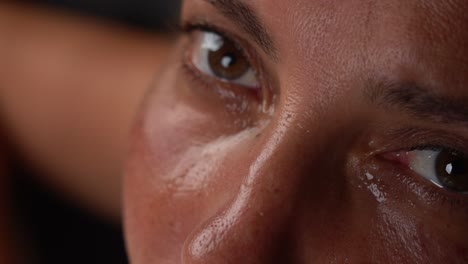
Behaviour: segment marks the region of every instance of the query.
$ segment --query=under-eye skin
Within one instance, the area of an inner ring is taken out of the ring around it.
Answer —
[[[188,35],[189,43],[188,41],[183,63],[184,68],[188,69],[188,74],[197,79],[199,79],[208,86],[222,87],[234,91],[240,91],[244,93],[254,94],[259,100],[262,95],[262,88],[258,76],[258,71],[254,68],[251,57],[247,53],[246,49],[237,42],[227,37],[223,33],[219,33],[220,31],[205,25],[189,25],[184,28],[185,35]]]

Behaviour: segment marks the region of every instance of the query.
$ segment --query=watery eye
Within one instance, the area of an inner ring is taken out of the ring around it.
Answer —
[[[258,82],[255,71],[251,66],[242,49],[236,44],[224,37],[213,32],[197,31],[195,44],[192,51],[192,64],[201,72],[205,74],[216,78],[223,81],[233,83],[250,88],[258,88]]]
[[[457,152],[446,150],[416,150],[407,152],[407,164],[412,170],[439,186],[457,192],[468,193],[468,158],[463,154]]]

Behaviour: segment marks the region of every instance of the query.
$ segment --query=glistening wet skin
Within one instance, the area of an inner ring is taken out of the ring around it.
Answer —
[[[149,95],[135,131],[125,179],[127,233],[130,256],[134,263],[460,263],[467,262],[468,242],[464,235],[468,228],[467,162],[468,140],[465,103],[468,65],[460,58],[468,56],[466,26],[468,4],[458,0],[450,4],[433,1],[426,5],[418,1],[390,1],[376,3],[357,1],[320,3],[313,1],[218,1],[192,0],[185,2],[181,22],[185,30],[180,37],[172,59]]]

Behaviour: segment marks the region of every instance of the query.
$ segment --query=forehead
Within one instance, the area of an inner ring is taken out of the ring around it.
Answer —
[[[272,25],[295,34],[308,35],[303,32],[317,33],[321,30],[331,30],[341,28],[355,32],[360,30],[369,35],[377,33],[382,30],[390,31],[386,33],[415,33],[419,36],[424,34],[428,41],[452,39],[466,34],[468,23],[468,1],[464,0],[376,0],[347,0],[343,1],[317,0],[256,0],[252,2]],[[407,35],[408,39],[413,37]]]
[[[345,0],[338,1],[322,0],[258,0],[251,3],[258,9],[267,26],[271,29],[286,63],[297,64],[296,70],[304,72],[308,69],[308,75],[314,78],[313,67],[320,67],[323,72],[327,70],[320,65],[336,65],[335,71],[343,70],[349,71],[350,68],[342,65],[366,67],[374,71],[400,73],[410,69],[415,75],[431,76],[434,86],[457,87],[468,83],[465,76],[468,69],[468,1],[464,0],[441,1],[437,0]],[[332,74],[337,77],[337,71]]]

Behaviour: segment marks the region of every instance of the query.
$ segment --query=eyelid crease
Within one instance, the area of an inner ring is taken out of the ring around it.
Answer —
[[[408,128],[398,129],[386,132],[377,147],[378,149],[371,154],[383,155],[387,153],[404,151],[425,150],[423,149],[436,150],[441,150],[450,151],[468,156],[468,139],[456,134],[447,131],[441,130],[428,129],[420,127],[406,127]]]

